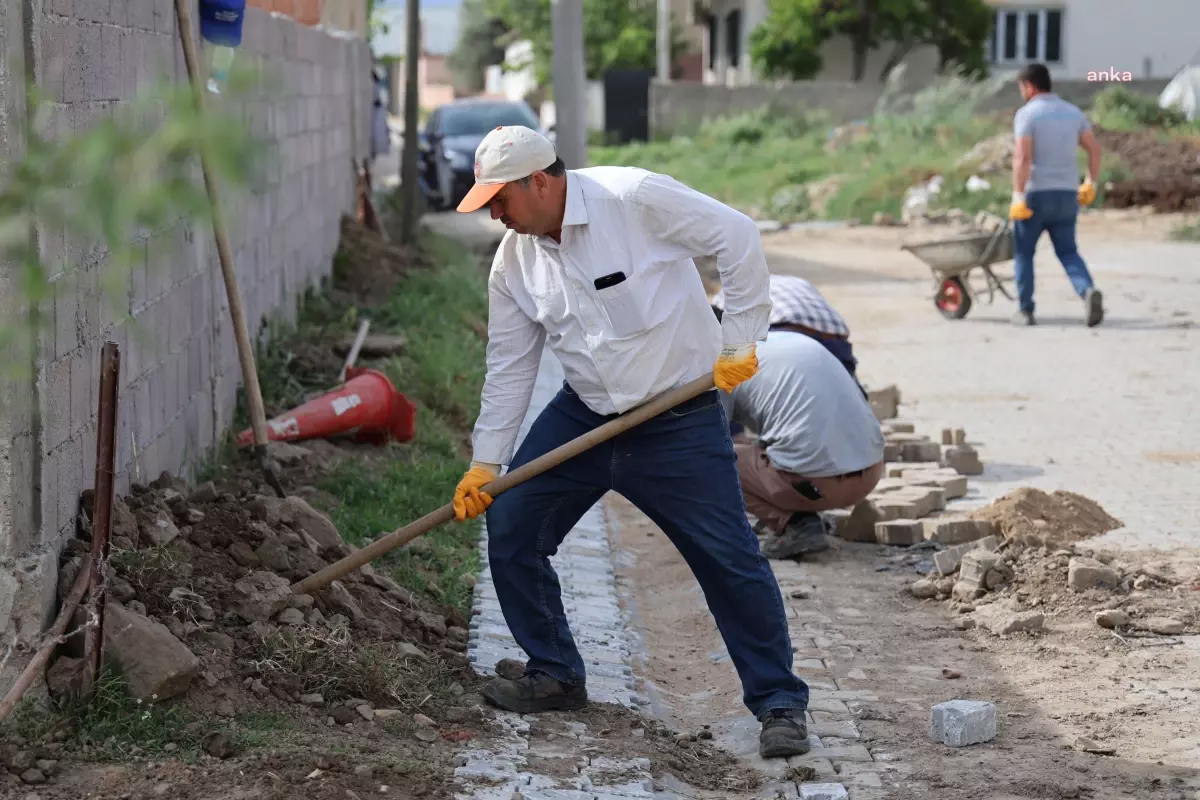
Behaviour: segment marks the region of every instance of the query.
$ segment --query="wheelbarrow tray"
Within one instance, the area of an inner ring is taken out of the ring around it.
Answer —
[[[916,243],[902,246],[903,250],[907,251],[925,263],[934,272],[943,276],[960,276],[975,267],[1011,260],[1013,256],[1012,238],[1004,228],[994,233],[972,233],[949,238]]]

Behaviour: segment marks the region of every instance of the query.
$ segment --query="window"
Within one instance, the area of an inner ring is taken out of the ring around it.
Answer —
[[[719,18],[715,15],[710,13],[706,18],[708,42],[707,65],[710,70],[714,69],[715,65],[718,48],[718,36]]]
[[[992,64],[1016,64],[1034,62],[1050,64],[1062,63],[1062,22],[1063,10],[1057,9],[997,10],[991,38],[988,44],[988,57]]]
[[[739,8],[730,12],[726,18],[726,47],[729,66],[735,68],[739,67],[739,61],[741,41],[741,12]]]

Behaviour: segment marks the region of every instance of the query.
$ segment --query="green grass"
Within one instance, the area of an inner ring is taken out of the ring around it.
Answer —
[[[933,208],[958,208],[971,214],[984,210],[1005,215],[1010,200],[1011,180],[1008,170],[985,176],[992,185],[984,191],[968,192],[965,185],[973,170],[956,166],[959,159],[980,141],[1009,131],[1010,123],[1004,115],[976,115],[980,102],[994,92],[1012,89],[999,81],[977,83],[949,77],[911,96],[887,90],[862,134],[833,148],[825,146],[834,128],[822,115],[801,115],[771,107],[709,121],[692,136],[618,147],[591,147],[592,163],[636,166],[668,174],[697,189],[754,216],[775,218],[785,222],[814,218],[870,220],[877,211],[899,216],[907,190],[935,175],[943,176],[943,191],[932,202]],[[1095,124],[1124,131],[1155,126],[1164,138],[1200,134],[1200,124],[1188,124],[1176,114],[1158,109],[1156,101],[1115,85],[1098,95],[1089,113]],[[820,209],[814,206],[802,189],[803,185],[836,176],[837,190]],[[1131,177],[1115,156],[1106,153],[1098,185],[1097,206],[1104,201],[1104,182]],[[1081,170],[1087,158],[1080,153]]]
[[[117,760],[138,754],[162,754],[173,752],[183,758],[198,754],[201,733],[188,724],[190,720],[178,706],[144,703],[129,696],[127,682],[114,666],[108,665],[101,673],[92,702],[86,703],[78,698],[66,698],[46,704],[28,698],[21,702],[0,733],[20,735],[31,742],[58,731],[73,754],[100,761]]]
[[[357,545],[402,526],[449,502],[457,481],[469,466],[467,436],[477,416],[485,366],[485,344],[467,321],[487,318],[486,274],[473,254],[449,239],[426,232],[419,243],[431,267],[415,268],[401,277],[390,297],[366,310],[355,307],[341,294],[311,292],[305,297],[293,325],[274,324],[267,344],[260,348],[257,361],[264,401],[269,408],[290,408],[331,387],[332,375],[311,366],[332,342],[354,333],[363,314],[371,319],[371,333],[403,333],[408,341],[404,352],[391,360],[369,364],[385,373],[397,388],[417,405],[415,441],[379,450],[385,459],[345,460],[319,479],[319,486],[334,496],[338,502],[325,508],[347,541]],[[472,591],[464,576],[478,571],[478,521],[444,526],[405,549],[375,562],[403,585],[468,613]],[[214,454],[201,472],[204,479],[219,477],[231,460],[228,445]],[[337,269],[354,268],[352,264],[338,263]],[[327,366],[334,371],[340,362],[333,360]],[[243,408],[240,425],[247,425]]]
[[[1176,241],[1193,242],[1200,242],[1200,218],[1189,222],[1182,222],[1171,231],[1171,239]]]

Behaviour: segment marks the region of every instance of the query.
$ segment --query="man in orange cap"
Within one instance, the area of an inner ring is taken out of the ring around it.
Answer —
[[[484,698],[500,708],[521,713],[581,708],[587,701],[584,664],[564,615],[559,583],[549,559],[582,516],[610,489],[628,498],[668,535],[698,579],[742,683],[744,702],[761,722],[760,753],[767,758],[806,753],[808,687],[792,672],[792,653],[780,590],[747,520],[727,419],[714,389],[491,499],[481,488],[498,476],[502,464],[514,469],[666,391],[712,372],[718,389],[729,391],[756,372],[755,343],[766,338],[770,310],[769,277],[757,228],[750,218],[665,176],[634,168],[604,167],[567,171],[547,139],[523,126],[493,130],[476,149],[475,185],[458,207],[463,213],[485,208],[508,228],[490,270],[487,370],[473,441],[473,464],[456,488],[453,505],[459,521],[487,512],[489,560],[498,597],[511,632],[529,657],[526,674],[515,681],[497,677],[484,688]],[[514,456],[515,443],[531,399],[543,347],[548,344],[562,365],[566,379],[560,392],[539,415]],[[693,257],[715,255],[726,302],[722,321],[715,320]]]

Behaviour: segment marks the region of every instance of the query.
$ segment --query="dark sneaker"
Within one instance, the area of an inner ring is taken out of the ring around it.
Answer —
[[[814,512],[801,512],[794,514],[781,534],[766,534],[761,541],[761,550],[768,559],[786,559],[809,553],[814,553],[827,549],[829,545],[826,535],[826,526],[820,515]]]
[[[1086,326],[1093,327],[1101,323],[1104,315],[1102,298],[1102,294],[1099,290],[1092,288],[1085,293],[1084,300],[1086,312]]]
[[[810,749],[804,710],[776,709],[768,712],[759,718],[761,725],[759,753],[762,758],[782,758],[806,754]]]
[[[532,671],[515,680],[500,678],[491,679],[480,692],[487,702],[501,709],[523,714],[551,711],[580,710],[587,705],[586,687],[582,685],[577,686],[564,683],[544,673]]]
[[[1012,318],[1012,323],[1017,326],[1032,326],[1036,325],[1033,311],[1024,311],[1022,310],[1015,313]]]

